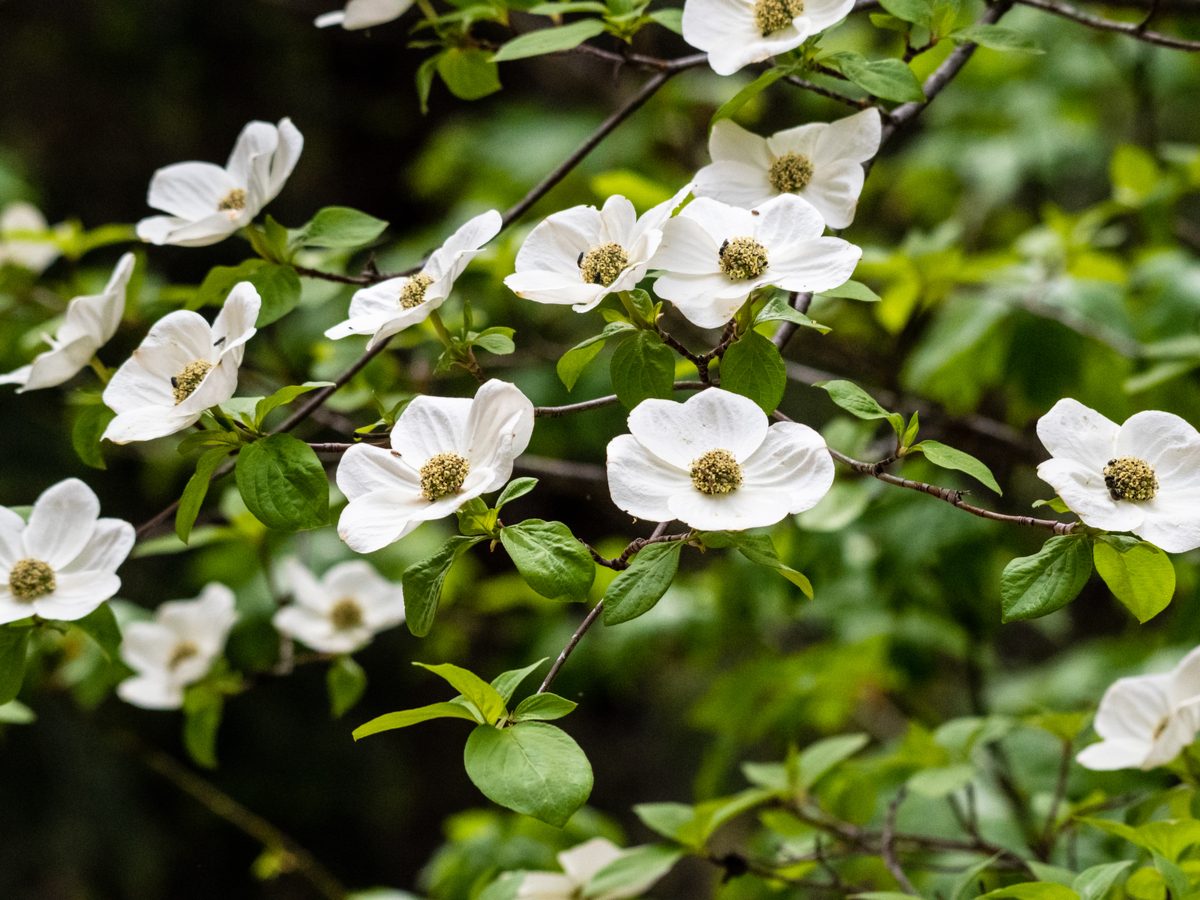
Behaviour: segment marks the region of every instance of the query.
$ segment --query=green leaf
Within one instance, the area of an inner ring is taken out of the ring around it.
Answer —
[[[665,28],[679,35],[682,35],[682,9],[662,9],[653,11],[648,14],[648,18]]]
[[[868,60],[857,53],[843,50],[821,60],[836,69],[852,82],[877,98],[898,102],[922,102],[925,97],[920,83],[908,65],[898,59]]]
[[[1073,889],[1080,895],[1081,900],[1104,900],[1110,890],[1126,870],[1133,864],[1132,859],[1118,862],[1094,865],[1080,873],[1075,879],[1072,885]]]
[[[584,887],[582,898],[627,897],[640,896],[671,870],[684,854],[682,848],[659,844],[651,844],[624,850],[621,855],[595,873]]]
[[[836,298],[851,299],[863,302],[880,302],[881,297],[866,285],[854,280],[849,280],[839,287],[823,291],[815,296],[822,298]]]
[[[325,526],[329,519],[329,488],[324,469],[313,450],[303,442],[288,434],[276,434],[250,444],[240,452],[235,468],[237,486],[246,506],[257,519],[270,528],[286,531],[294,531]]]
[[[820,740],[806,748],[800,755],[798,761],[798,782],[801,789],[808,791],[839,764],[860,751],[869,743],[870,737],[865,734],[858,733],[847,735],[840,735]]]
[[[587,40],[606,32],[605,22],[599,19],[584,19],[562,26],[547,28],[523,34],[505,43],[491,58],[493,62],[503,62],[570,50]]]
[[[414,636],[423,637],[430,631],[439,602],[445,578],[457,557],[471,547],[483,540],[484,536],[463,536],[457,535],[449,538],[433,556],[413,564],[404,571],[402,578],[407,627]]]
[[[467,49],[452,47],[438,55],[436,66],[438,73],[454,96],[466,100],[475,100],[489,95],[501,89],[497,66],[488,51],[474,48]]]
[[[929,0],[882,0],[881,4],[884,9],[895,17],[904,21],[922,26],[927,28],[931,27],[932,19],[932,7]]]
[[[351,208],[334,206],[322,208],[310,221],[295,232],[292,237],[294,243],[305,246],[334,249],[345,249],[362,247],[375,241],[387,227],[387,222]]]
[[[622,405],[631,409],[647,398],[658,398],[669,399],[672,395],[674,382],[675,354],[654,334],[648,331],[640,331],[619,343],[610,363],[610,374],[614,390]]]
[[[977,900],[1078,900],[1078,894],[1070,888],[1059,884],[1042,882],[1025,882],[998,889],[979,896]]]
[[[301,295],[301,285],[299,277],[295,269],[288,265],[266,264],[257,268],[248,278],[260,295],[262,303],[256,322],[258,328],[264,327],[276,321],[294,309],[298,305]]]
[[[908,779],[907,786],[914,794],[931,799],[940,799],[965,787],[972,781],[976,774],[974,766],[965,763],[919,770]]]
[[[696,846],[692,837],[689,833],[695,819],[694,809],[689,805],[673,802],[636,804],[632,809],[646,827],[668,839],[692,847]]]
[[[783,396],[787,382],[786,369],[779,350],[772,341],[754,331],[749,331],[726,350],[720,364],[721,388],[749,397],[769,415],[776,409]]]
[[[117,660],[122,639],[121,631],[114,614],[108,603],[104,603],[81,619],[76,620],[72,623],[90,637],[98,646],[109,661]]]
[[[1002,617],[1005,622],[1039,617],[1058,610],[1076,597],[1086,583],[1092,571],[1092,562],[1088,539],[1081,535],[1051,536],[1037,554],[1012,560],[1005,568],[1001,579]]]
[[[515,351],[515,344],[513,340],[515,330],[508,327],[496,326],[484,330],[470,339],[470,344],[494,355],[509,355]]]
[[[593,785],[592,770],[585,754],[571,737],[557,727],[541,722],[522,722],[504,730],[483,724],[474,729],[466,743],[464,761],[468,776],[484,795],[501,806],[533,817],[557,827],[564,826],[573,813],[586,802]]]
[[[743,532],[705,532],[697,535],[705,546],[716,549],[734,547],[753,563],[772,569],[798,587],[811,600],[814,596],[813,587],[808,578],[798,571],[786,565],[781,561],[769,535]]]
[[[553,598],[580,599],[587,595],[595,576],[595,564],[588,550],[576,539],[567,526],[560,522],[548,522],[538,519],[528,519],[516,525],[504,527],[500,534],[501,542],[526,582],[542,596]]]
[[[533,720],[547,721],[561,718],[569,714],[577,707],[576,703],[553,693],[534,693],[523,700],[515,709],[512,716],[514,722]]]
[[[31,630],[28,626],[0,626],[0,704],[5,704],[14,699],[19,692],[23,682]]]
[[[638,617],[652,609],[667,591],[676,575],[683,546],[682,540],[647,544],[634,556],[629,568],[617,574],[605,592],[603,618],[605,625],[616,625]]]
[[[218,266],[211,269],[187,305],[188,309],[197,309],[205,306],[222,304],[230,291],[237,283],[250,280],[255,273],[267,264],[263,259],[248,259],[234,267]]]
[[[383,732],[407,727],[424,722],[442,718],[452,718],[463,719],[479,724],[475,715],[463,704],[448,702],[440,702],[421,707],[384,714],[373,719],[353,730],[352,736],[355,741]]]
[[[1011,51],[1040,54],[1045,52],[1031,36],[1004,26],[989,24],[977,24],[955,31],[949,36],[956,41],[974,43],[986,48],[1001,51]]]
[[[608,323],[600,334],[591,336],[568,350],[557,362],[556,371],[560,379],[569,391],[572,390],[583,370],[602,350],[606,341],[617,334],[637,330],[630,323],[622,321]]]
[[[334,386],[334,382],[307,382],[303,384],[287,386],[279,389],[270,395],[258,401],[254,411],[254,420],[256,427],[261,427],[266,418],[273,410],[290,403],[299,397],[314,390],[321,388]]]
[[[710,128],[720,120],[731,118],[744,106],[774,83],[788,74],[790,70],[786,67],[779,66],[768,69],[749,84],[744,87],[718,108],[714,114],[710,123]]]
[[[922,452],[930,462],[942,468],[964,472],[970,475],[998,494],[1003,493],[990,469],[981,461],[967,453],[934,440],[925,440],[911,447],[911,452]]]
[[[363,669],[354,659],[347,655],[343,655],[336,658],[328,669],[326,681],[332,716],[337,719],[359,702],[367,685],[367,678]]]
[[[113,411],[100,403],[85,405],[76,415],[72,424],[71,437],[72,447],[82,462],[92,468],[102,470],[106,469],[100,438],[107,426],[116,415]]]
[[[1107,538],[1098,539],[1093,548],[1093,557],[1096,570],[1115,596],[1141,623],[1145,623],[1167,607],[1173,598],[1176,582],[1175,571],[1168,554],[1148,542],[1119,541]]]
[[[229,455],[230,447],[219,447],[207,451],[198,458],[195,471],[186,484],[177,509],[174,522],[175,531],[180,541],[186,544],[190,537],[196,519],[207,495],[214,472]]]
[[[548,657],[544,657],[524,668],[507,671],[496,677],[491,683],[507,704],[520,684],[534,671],[547,661]]]
[[[224,697],[220,692],[207,685],[201,684],[190,689],[185,693],[184,704],[183,742],[190,757],[198,766],[211,769],[217,767],[216,741],[224,707]]]
[[[815,384],[814,386],[825,390],[835,404],[858,418],[867,420],[886,419],[892,426],[898,435],[902,434],[906,425],[903,416],[886,410],[861,388],[851,382],[843,380],[833,380]]]
[[[531,477],[520,477],[509,482],[504,488],[496,501],[495,509],[499,510],[509,503],[531,492],[538,483],[538,479]]]
[[[487,724],[496,724],[507,716],[507,707],[505,701],[493,686],[468,670],[448,663],[442,664],[429,664],[414,661],[413,665],[426,669],[444,679],[479,710]]]
[[[787,321],[805,327],[811,328],[821,333],[827,333],[832,329],[815,321],[795,308],[788,302],[787,294],[779,293],[773,293],[755,318],[754,325],[772,321]]]

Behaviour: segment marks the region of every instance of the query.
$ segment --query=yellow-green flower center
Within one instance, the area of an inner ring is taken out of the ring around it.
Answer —
[[[247,192],[241,188],[234,188],[218,203],[218,211],[227,212],[231,211],[236,212],[242,211],[246,208],[247,198]]]
[[[175,376],[171,380],[176,406],[185,400],[198,388],[213,366],[211,362],[204,360],[196,360],[187,365]]]
[[[335,629],[339,631],[351,629],[362,625],[364,618],[362,608],[356,600],[350,597],[346,597],[337,601],[330,611],[329,617]]]
[[[629,264],[628,253],[619,243],[610,242],[594,247],[580,256],[578,262],[583,282],[608,287],[615,281]]]
[[[1113,499],[1137,502],[1149,501],[1157,495],[1159,485],[1154,469],[1144,460],[1134,457],[1121,457],[1109,460],[1103,471],[1105,483]]]
[[[431,502],[442,499],[459,491],[470,470],[469,460],[455,453],[440,453],[430,458],[419,470],[422,491],[422,495]]]
[[[801,14],[804,10],[803,0],[756,0],[754,11],[755,20],[761,34],[766,37],[790,26],[795,17]]]
[[[732,453],[724,449],[713,449],[703,454],[692,462],[690,473],[693,486],[699,491],[707,495],[722,495],[731,493],[739,488],[743,480],[742,468]]]
[[[766,248],[752,237],[737,237],[724,242],[719,251],[719,268],[731,279],[737,281],[753,279],[762,275],[768,267],[768,258]]]
[[[777,158],[772,162],[768,174],[769,182],[775,190],[781,193],[797,193],[807,187],[811,181],[814,170],[811,160],[806,156],[797,153],[789,152]]]
[[[189,641],[180,641],[176,646],[168,662],[168,668],[173,670],[186,661],[199,655],[200,651],[199,647],[193,642]]]
[[[9,574],[9,588],[16,600],[31,601],[52,593],[56,587],[56,580],[54,571],[45,561],[25,557],[14,564]]]
[[[399,301],[401,307],[405,309],[413,309],[424,303],[426,291],[433,282],[433,278],[421,272],[409,279],[401,290]]]

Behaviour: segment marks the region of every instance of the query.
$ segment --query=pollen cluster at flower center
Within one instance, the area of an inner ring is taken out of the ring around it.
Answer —
[[[1114,500],[1126,500],[1136,502],[1152,500],[1158,492],[1158,480],[1153,468],[1142,459],[1134,457],[1121,457],[1109,460],[1103,471],[1105,484]]]
[[[356,600],[350,597],[346,597],[337,601],[329,611],[329,618],[334,628],[339,631],[355,628],[363,624],[364,619],[362,607]]]
[[[791,25],[794,18],[804,12],[804,5],[803,0],[757,0],[754,6],[755,22],[764,38]]]
[[[409,279],[402,289],[399,298],[399,304],[404,309],[413,309],[424,303],[426,291],[433,282],[433,278],[425,273],[420,273]]]
[[[185,400],[198,388],[213,366],[211,362],[204,360],[195,360],[187,365],[176,376],[172,377],[171,382],[176,406]]]
[[[38,559],[26,558],[17,561],[12,567],[9,577],[9,589],[17,600],[30,601],[43,597],[53,592],[57,586],[54,570],[46,563]]]
[[[428,500],[432,502],[459,492],[470,470],[470,465],[467,459],[455,453],[440,453],[430,458],[419,470],[422,494]]]
[[[742,468],[732,453],[724,449],[713,449],[703,454],[692,462],[690,473],[693,486],[699,491],[707,495],[722,495],[731,493],[739,488],[743,480]]]
[[[588,283],[609,287],[629,264],[628,253],[619,243],[609,242],[592,248],[580,257],[579,264],[582,280]]]
[[[719,265],[722,272],[735,281],[749,280],[761,276],[768,267],[768,258],[766,248],[752,237],[737,237],[723,242],[719,252]]]
[[[781,193],[796,193],[804,189],[811,181],[814,171],[813,163],[806,155],[790,152],[777,158],[772,162],[768,174],[769,182],[775,190]]]
[[[168,668],[173,670],[188,660],[200,655],[200,649],[193,641],[180,641],[176,646],[168,662]]]
[[[234,188],[218,203],[218,211],[225,212],[240,212],[246,208],[247,200],[247,191],[241,188]]]

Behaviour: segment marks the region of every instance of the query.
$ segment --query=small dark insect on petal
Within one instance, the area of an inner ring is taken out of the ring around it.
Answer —
[[[178,388],[178,380],[176,376],[171,376],[170,381],[172,388]]]
[[[718,256],[723,255],[727,249],[730,242],[726,238],[720,246]]]
[[[226,340],[228,336],[223,336],[214,341],[213,346],[218,347],[222,345]]]
[[[581,251],[577,258],[577,267],[582,268],[585,256],[585,252]]]

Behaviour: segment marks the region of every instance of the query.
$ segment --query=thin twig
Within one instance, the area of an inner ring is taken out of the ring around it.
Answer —
[[[919,894],[905,873],[897,857],[895,845],[895,827],[899,809],[906,796],[906,788],[901,787],[889,804],[886,813],[880,839],[881,856],[884,864],[895,879],[903,892],[913,895]]]
[[[1200,41],[1188,40],[1147,30],[1145,26],[1155,11],[1151,5],[1151,13],[1140,23],[1127,23],[1103,18],[1083,11],[1057,0],[1015,0],[1023,5],[1042,10],[1097,30],[1108,31],[1125,35],[1146,43],[1189,52],[1200,52]]]
[[[583,412],[615,405],[619,402],[618,397],[614,394],[576,403],[558,406],[549,406],[535,407],[534,413],[537,418],[556,418],[579,412]],[[674,391],[696,391],[703,390],[709,386],[703,382],[689,381],[680,381],[674,383]]]

